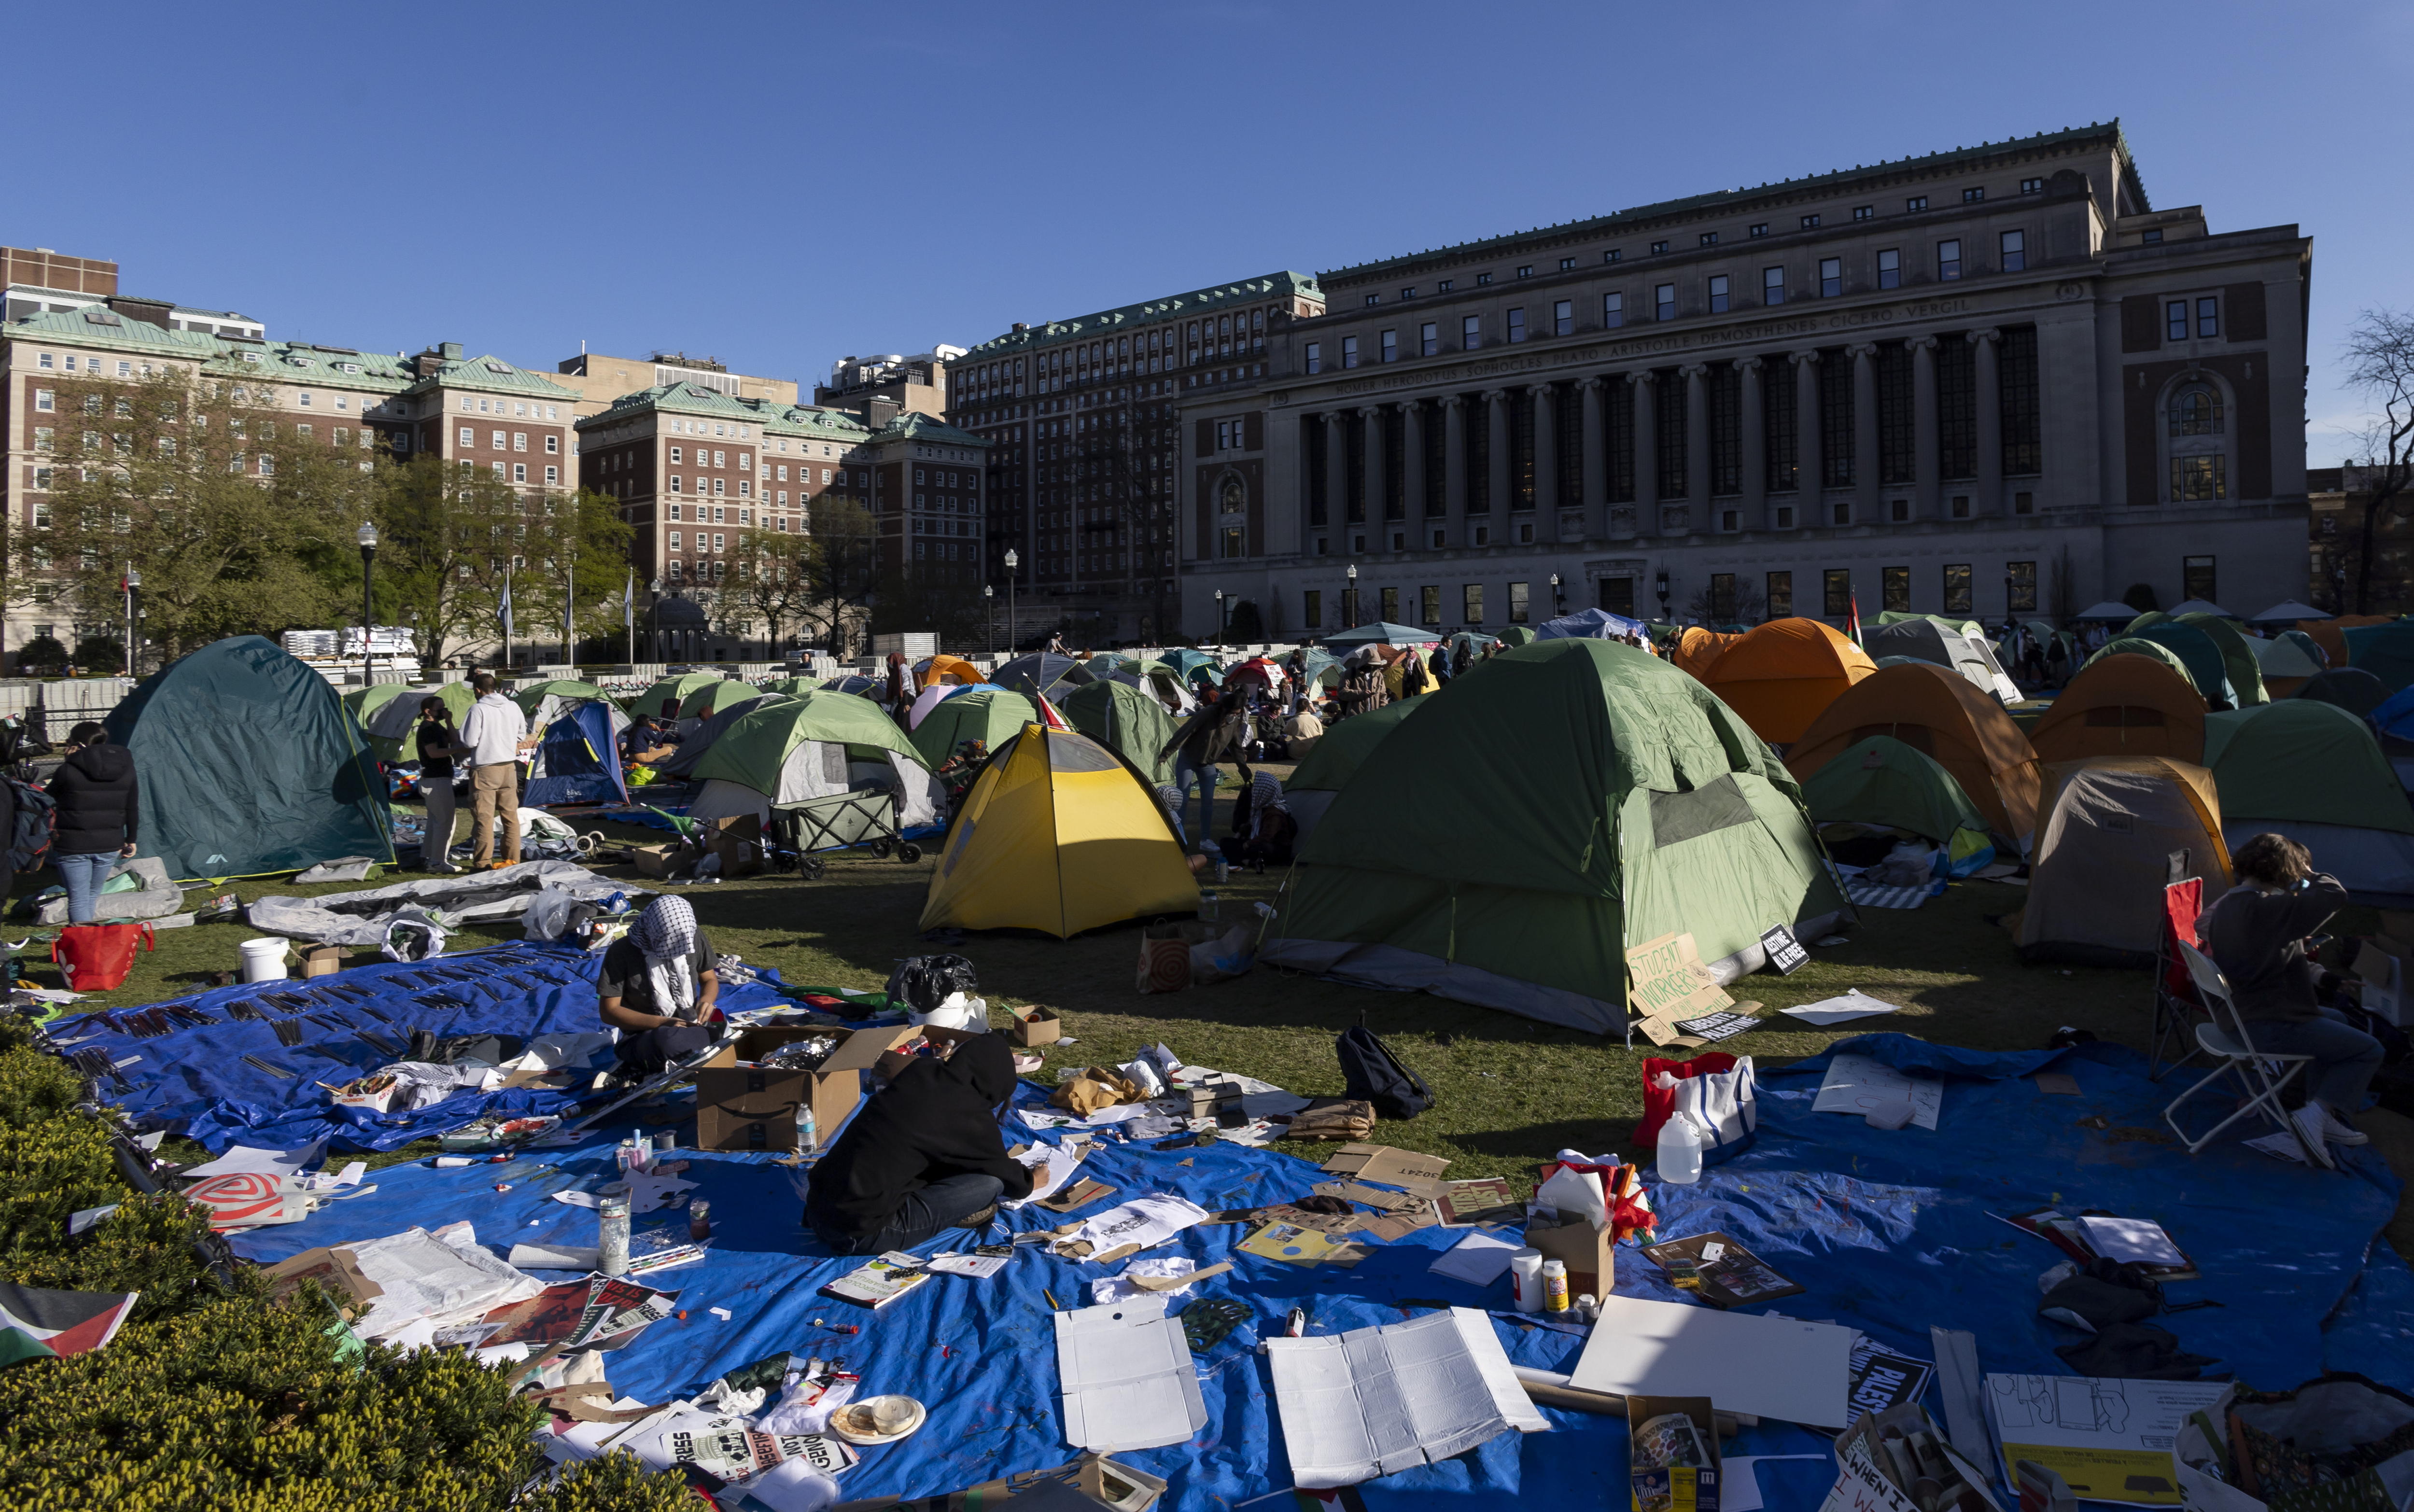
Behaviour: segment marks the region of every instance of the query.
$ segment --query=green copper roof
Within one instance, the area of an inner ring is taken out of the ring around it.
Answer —
[[[204,333],[170,330],[97,306],[90,309],[44,313],[0,327],[7,339],[65,347],[93,347],[122,352],[149,352],[193,361],[211,374],[395,393],[415,380],[412,363],[403,354],[323,347],[313,344],[226,338]]]
[[[1188,317],[1239,304],[1255,304],[1269,300],[1306,297],[1322,304],[1323,296],[1314,276],[1287,271],[1011,332],[975,347],[947,364],[952,368],[1064,343],[1117,334],[1129,327],[1169,319]]]
[[[904,410],[870,438],[873,444],[901,440],[918,440],[948,445],[986,448],[993,444],[990,439],[949,424],[922,411]]]
[[[579,394],[541,376],[516,367],[491,354],[444,363],[432,374],[414,382],[405,393],[416,393],[442,388],[507,393],[575,403]]]
[[[1319,279],[1354,281],[1439,258],[1453,260],[1540,238],[1557,239],[1603,232],[1624,232],[1640,223],[1744,204],[1774,195],[1833,188],[1856,181],[1979,162],[1995,156],[2058,148],[2100,141],[2114,149],[2124,179],[2142,209],[2150,204],[2116,117],[2109,122],[1950,150],[1728,191],[1718,191],[1651,203],[1605,215],[1331,270],[1318,275]]]
[[[767,435],[814,437],[856,445],[872,435],[859,417],[848,411],[777,404],[768,400],[736,398],[704,385],[684,381],[644,389],[617,398],[604,412],[576,421],[576,428],[601,427],[648,412],[700,416],[756,424]]]

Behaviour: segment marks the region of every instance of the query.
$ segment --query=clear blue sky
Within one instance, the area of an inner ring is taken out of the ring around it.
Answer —
[[[2414,5],[2357,3],[1959,6],[1866,0],[1770,6],[1388,4],[880,5],[439,4],[404,7],[93,5],[50,34],[59,69],[47,83],[40,47],[20,52],[30,134],[0,239],[121,261],[127,291],[246,312],[279,336],[395,349],[451,339],[537,367],[577,352],[681,348],[808,384],[841,354],[914,350],[1274,269],[1318,270],[1652,201],[2120,116],[2155,205],[2203,204],[2215,231],[2294,221],[2315,238],[2310,460],[2335,462],[2359,406],[2334,383],[2337,348],[2359,307],[2414,304],[2414,213],[2399,105],[2414,57]]]

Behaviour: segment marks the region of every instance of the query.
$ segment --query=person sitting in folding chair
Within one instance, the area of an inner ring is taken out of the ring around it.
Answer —
[[[2313,872],[2308,849],[2280,834],[2264,833],[2248,839],[2232,856],[2239,885],[2222,897],[2199,920],[2199,939],[2231,986],[2233,1002],[2258,1051],[2285,1055],[2310,1055],[2306,1103],[2293,1117],[2309,1149],[2327,1159],[2324,1143],[2364,1145],[2369,1137],[2347,1121],[2362,1104],[2384,1056],[2378,1040],[2354,1027],[2345,1014],[2318,1002],[2317,967],[2306,956],[2302,942],[2347,900],[2345,889],[2333,878]]]
[[[647,906],[625,936],[605,949],[596,985],[602,1021],[619,1032],[617,1053],[621,1076],[640,1079],[659,1074],[670,1063],[694,1052],[718,1038],[716,1001],[719,985],[711,944],[686,898],[663,895]]]

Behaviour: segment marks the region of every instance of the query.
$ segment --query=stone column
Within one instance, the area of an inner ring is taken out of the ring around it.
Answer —
[[[1657,453],[1656,376],[1647,369],[1624,375],[1632,393],[1632,431],[1634,442],[1635,519],[1638,536],[1657,536],[1660,532]]]
[[[1873,362],[1876,347],[1866,342],[1848,348],[1854,361],[1855,486],[1854,524],[1870,524],[1882,517],[1878,437],[1877,402]]]
[[[1707,529],[1710,508],[1710,457],[1706,376],[1706,364],[1693,363],[1680,370],[1687,381],[1686,397],[1687,411],[1685,472],[1691,526],[1695,531]]]
[[[1824,473],[1822,414],[1820,400],[1820,353],[1815,349],[1789,354],[1796,369],[1798,482],[1796,525],[1810,526],[1825,524],[1822,493]]]
[[[1356,411],[1362,422],[1364,454],[1364,517],[1371,535],[1387,529],[1384,478],[1384,406],[1375,405],[1362,408]],[[1381,547],[1388,550],[1388,541],[1385,538]]]
[[[1552,542],[1557,540],[1558,490],[1557,466],[1557,422],[1553,386],[1539,383],[1528,388],[1529,399],[1534,408],[1534,506],[1537,542]]]
[[[1991,517],[2009,513],[2003,484],[1999,357],[2000,331],[1994,327],[1969,333],[1967,339],[1974,345],[1975,381],[1976,489],[1973,513],[1977,517]]]
[[[1579,385],[1581,400],[1581,445],[1580,502],[1585,511],[1585,539],[1597,540],[1606,537],[1606,447],[1603,380],[1600,376],[1584,378]]]
[[[1325,413],[1326,432],[1325,459],[1327,506],[1327,528],[1341,539],[1341,546],[1346,552],[1347,505],[1347,431],[1342,411],[1334,410]]]
[[[1424,459],[1425,405],[1420,400],[1403,404],[1404,436],[1403,458],[1404,477],[1404,512],[1421,537],[1415,544],[1423,550],[1431,540],[1424,520],[1428,505]]]
[[[1445,458],[1444,540],[1451,549],[1466,545],[1466,514],[1467,497],[1465,456],[1465,396],[1455,393],[1443,396],[1440,418],[1445,438]]]
[[[1747,528],[1764,527],[1769,520],[1766,511],[1767,451],[1761,382],[1762,358],[1747,357],[1734,363],[1739,374],[1739,450],[1741,464],[1741,513]]]
[[[1935,364],[1936,337],[1925,334],[1910,341],[1914,364],[1915,486],[1913,519],[1925,521],[1941,518],[1940,495],[1941,460],[1938,395]]]
[[[1510,443],[1507,391],[1496,389],[1484,393],[1488,436],[1487,500],[1490,519],[1497,527],[1505,528],[1510,508]]]

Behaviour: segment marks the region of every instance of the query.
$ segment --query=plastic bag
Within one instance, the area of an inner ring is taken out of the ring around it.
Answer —
[[[958,954],[946,954],[911,957],[900,963],[887,984],[887,996],[915,1012],[927,1015],[938,1008],[952,993],[977,993],[976,969],[969,959]]]

